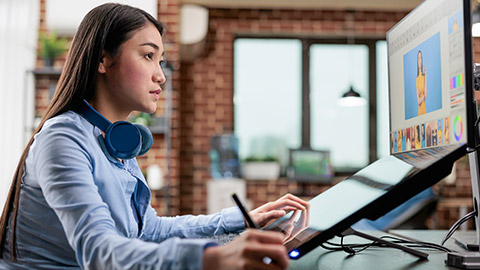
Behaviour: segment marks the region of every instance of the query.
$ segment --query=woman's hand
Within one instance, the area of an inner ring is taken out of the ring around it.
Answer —
[[[233,269],[286,269],[289,263],[286,249],[283,244],[284,235],[278,232],[266,231],[261,231],[254,229],[248,229],[234,240],[226,245],[222,246],[216,246],[205,249],[203,256],[202,269]]]
[[[264,226],[270,222],[282,217],[289,211],[301,211],[303,214],[308,212],[310,207],[309,203],[291,194],[286,194],[286,195],[276,200],[277,201],[267,203],[255,209],[250,211],[249,214],[252,218],[255,223],[261,227]]]

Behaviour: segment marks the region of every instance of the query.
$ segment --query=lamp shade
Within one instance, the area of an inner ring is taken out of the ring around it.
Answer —
[[[337,100],[337,105],[348,107],[363,106],[367,103],[366,102],[365,98],[361,97],[361,95],[353,89],[353,86],[350,86],[350,89],[342,95],[342,97]]]

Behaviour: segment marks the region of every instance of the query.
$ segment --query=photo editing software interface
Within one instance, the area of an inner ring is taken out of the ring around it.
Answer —
[[[408,16],[408,20],[403,20],[387,34],[390,99],[390,141],[391,153],[403,159],[416,159],[419,154],[435,155],[439,151],[453,145],[467,142],[466,129],[466,102],[463,10],[462,0],[444,0],[442,1],[426,1],[422,3],[421,11],[428,10],[429,14],[415,10]],[[413,151],[418,149],[427,149],[421,152]]]

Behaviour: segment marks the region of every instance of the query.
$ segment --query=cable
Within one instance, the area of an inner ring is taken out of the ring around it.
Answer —
[[[385,236],[382,238],[387,239],[393,239],[395,243],[404,244],[409,247],[414,247],[423,248],[434,249],[446,252],[451,252],[453,251],[448,248],[438,244],[427,242],[417,241],[413,241],[402,239],[397,237],[389,236]]]
[[[458,228],[460,226],[466,221],[473,217],[477,214],[476,210],[474,210],[455,222],[449,230],[442,240],[441,245],[443,246],[445,242],[449,239]]]
[[[341,237],[340,244],[327,241],[319,245],[324,249],[332,251],[343,251],[351,255],[354,255],[372,246],[379,247],[393,248],[381,243],[375,241],[368,243],[361,244],[357,243],[353,244],[343,244],[343,237]],[[437,250],[445,252],[452,252],[451,250],[441,245],[433,243],[417,241],[413,241],[402,239],[397,237],[389,236],[383,236],[379,238],[385,239],[389,239],[393,240],[392,242],[399,244],[404,244],[409,247],[414,248],[420,248]]]

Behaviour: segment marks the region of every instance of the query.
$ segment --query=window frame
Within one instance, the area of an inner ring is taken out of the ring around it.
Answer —
[[[366,45],[368,49],[368,90],[369,96],[367,104],[368,108],[368,147],[369,151],[368,156],[368,162],[371,163],[378,159],[377,150],[377,111],[376,107],[377,99],[377,54],[376,45],[378,41],[385,41],[385,37],[369,37],[355,38],[354,42],[350,44],[347,36],[341,37],[308,37],[269,35],[237,34],[234,38],[233,43],[237,39],[293,39],[300,40],[302,45],[301,54],[302,91],[301,96],[301,149],[311,149],[311,132],[310,91],[310,47],[317,44],[340,45]],[[361,168],[357,168],[347,171],[336,171],[335,175],[340,176],[345,175],[349,175]],[[233,53],[232,55],[232,67],[234,64]]]

